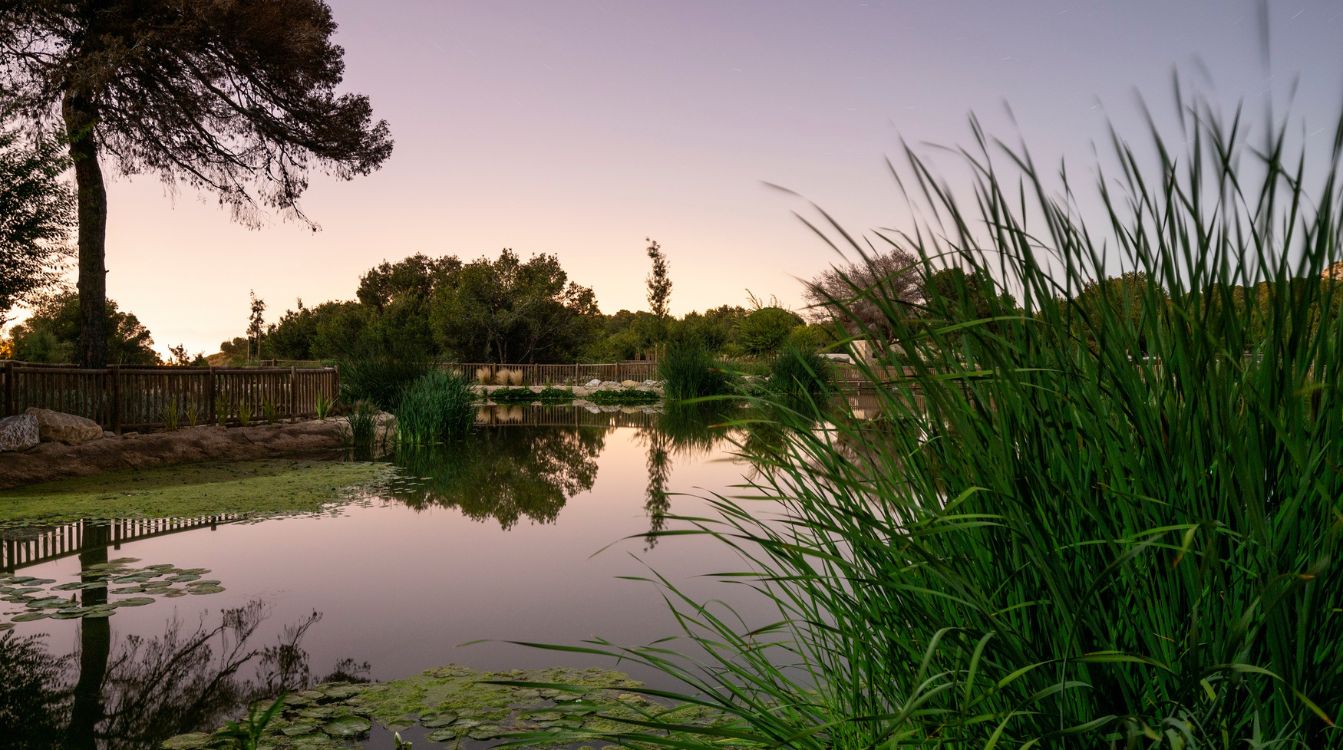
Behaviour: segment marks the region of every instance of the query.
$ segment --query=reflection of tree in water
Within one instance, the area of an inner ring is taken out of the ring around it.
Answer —
[[[87,627],[98,620],[81,621],[81,652],[77,657],[53,656],[44,649],[41,637],[16,638],[7,633],[0,641],[0,735],[10,747],[101,747],[110,749],[156,747],[166,738],[187,732],[211,729],[241,714],[250,703],[313,684],[308,655],[299,644],[309,628],[321,619],[318,612],[287,628],[273,645],[257,646],[252,641],[266,614],[263,603],[253,602],[241,608],[224,611],[214,623],[203,618],[194,630],[185,629],[175,618],[168,623],[163,634],[154,638],[128,637],[117,653],[101,666],[90,664],[90,654],[108,654],[98,629]],[[344,659],[336,667],[337,678],[359,679],[369,668]],[[89,676],[89,668],[101,678],[95,682]]]
[[[65,675],[70,658],[51,656],[42,646],[42,638],[37,636],[17,637],[11,631],[0,636],[0,737],[4,738],[5,747],[22,750],[52,747],[54,739],[63,734],[69,707]]]
[[[649,549],[656,545],[659,533],[664,530],[670,505],[670,497],[667,485],[672,467],[672,456],[693,457],[709,453],[729,432],[728,422],[735,407],[729,402],[715,401],[695,404],[668,403],[656,426],[640,431],[648,450],[646,463],[648,482],[645,497],[645,509],[649,519],[649,530],[644,540]]]
[[[407,473],[424,480],[411,486],[399,485],[391,488],[390,495],[416,509],[435,506],[459,508],[465,515],[478,521],[493,517],[507,530],[524,516],[539,523],[552,523],[570,498],[593,487],[597,472],[596,460],[605,445],[605,428],[498,428],[479,430],[467,439],[437,448],[400,452],[396,461]]]

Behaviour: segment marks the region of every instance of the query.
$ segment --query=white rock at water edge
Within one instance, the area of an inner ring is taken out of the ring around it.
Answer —
[[[38,419],[32,415],[26,413],[0,419],[0,452],[26,450],[37,446],[40,441]]]
[[[584,387],[590,389],[594,389],[598,388],[602,385],[602,381],[599,379],[592,379],[586,383]]]

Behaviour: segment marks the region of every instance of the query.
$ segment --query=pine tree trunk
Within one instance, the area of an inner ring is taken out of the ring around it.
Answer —
[[[106,277],[105,250],[107,207],[107,195],[99,162],[95,128],[97,117],[96,108],[89,99],[79,94],[67,93],[63,101],[62,111],[75,172],[78,204],[78,287],[80,306],[79,364],[84,367],[103,367],[107,365],[108,349],[106,322]]]

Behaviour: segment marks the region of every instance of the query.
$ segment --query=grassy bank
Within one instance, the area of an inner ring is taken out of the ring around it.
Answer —
[[[389,470],[386,465],[313,460],[262,460],[237,462],[192,464],[133,471],[124,471],[70,479],[0,491],[0,524],[9,525],[59,522],[87,518],[144,518],[189,517],[219,514],[272,515],[315,512],[334,501],[341,500],[354,488],[383,479]]]

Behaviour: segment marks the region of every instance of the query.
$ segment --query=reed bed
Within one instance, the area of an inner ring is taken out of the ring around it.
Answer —
[[[859,241],[823,213],[811,226],[838,251],[867,259],[887,245],[910,252],[924,277],[949,264],[986,276],[1018,306],[986,316],[970,295],[951,294],[909,304],[855,285],[837,305],[876,304],[895,333],[885,357],[905,366],[903,378],[890,382],[884,368],[861,367],[883,416],[873,422],[838,413],[822,427],[783,407],[770,411],[776,443],[753,457],[761,471],[738,493],[713,497],[711,518],[683,518],[665,534],[705,533],[740,551],[750,564],[723,579],[751,586],[775,606],[777,621],[744,623],[723,605],[695,600],[653,575],[692,644],[625,647],[598,640],[576,648],[649,665],[681,680],[684,690],[652,693],[721,712],[723,720],[707,727],[670,711],[604,736],[608,740],[642,746],[839,748],[908,747],[1338,748],[1343,737],[1334,724],[1343,708],[1343,581],[1339,561],[1343,516],[1342,287],[1321,277],[1340,259],[1339,155],[1343,145],[1343,117],[1326,147],[1294,145],[1285,119],[1252,130],[1240,113],[1224,119],[1197,100],[1181,99],[1178,134],[1151,129],[1140,147],[1114,133],[1093,184],[1074,184],[1068,172],[1042,173],[1027,150],[992,139],[975,123],[973,144],[958,151],[973,176],[972,198],[960,201],[924,158],[908,148],[894,171],[919,225]]]

